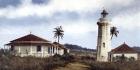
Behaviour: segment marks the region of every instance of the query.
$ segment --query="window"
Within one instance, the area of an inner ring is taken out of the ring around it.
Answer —
[[[41,46],[37,46],[37,52],[40,52],[41,50]]]
[[[14,46],[12,44],[10,50],[13,51],[14,50]]]
[[[53,54],[55,49],[53,46]]]
[[[105,47],[105,43],[103,43],[103,47]]]
[[[51,47],[48,47],[48,53],[51,53]]]
[[[104,58],[104,56],[100,56],[103,58]]]

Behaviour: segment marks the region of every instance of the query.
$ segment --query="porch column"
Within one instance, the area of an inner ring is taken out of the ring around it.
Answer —
[[[58,47],[56,46],[55,45],[56,49],[57,55],[58,53]]]
[[[20,45],[18,48],[18,55],[21,56],[21,54]],[[17,54],[17,53],[16,52],[16,54]]]
[[[55,47],[55,54],[57,54],[57,47]]]
[[[58,48],[58,54],[60,54],[60,48]]]
[[[57,47],[55,47],[55,54],[57,54]]]
[[[32,55],[32,45],[30,48],[30,55]]]
[[[19,45],[18,51],[20,54],[20,47]]]
[[[41,46],[42,57],[44,57],[44,53],[43,55],[44,51],[43,53],[44,49],[43,51],[43,46]]]
[[[57,55],[58,53],[58,46],[57,48]]]

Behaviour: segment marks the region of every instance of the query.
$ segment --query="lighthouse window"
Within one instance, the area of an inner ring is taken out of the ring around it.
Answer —
[[[103,47],[105,47],[105,43],[103,43]]]

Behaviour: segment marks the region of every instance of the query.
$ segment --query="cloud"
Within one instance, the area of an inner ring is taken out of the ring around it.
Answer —
[[[66,24],[63,25],[64,29],[66,33],[67,34],[72,35],[76,35],[77,36],[78,35],[79,37],[79,34],[84,34],[92,32],[95,32],[97,30],[96,25],[92,24],[90,23],[92,22],[86,22],[82,21],[84,22],[80,21],[78,22],[77,22]]]
[[[45,4],[50,2],[50,0],[32,0],[32,3],[35,4]]]
[[[139,22],[140,15],[139,11],[140,11],[139,5],[140,1],[138,0],[19,0],[21,1],[20,6],[17,2],[18,5],[13,6],[13,5],[7,3],[6,7],[0,8],[0,21],[1,21],[0,25],[0,29],[1,33],[0,34],[3,41],[8,41],[13,39],[17,37],[25,35],[31,31],[33,33],[45,38],[49,38],[53,41],[52,36],[53,38],[53,32],[52,32],[56,26],[62,25],[65,32],[65,37],[63,43],[69,42],[74,44],[74,43],[82,45],[86,47],[95,47],[96,43],[97,31],[97,27],[96,23],[100,17],[100,13],[103,7],[107,9],[110,14],[109,16],[109,20],[111,20],[111,24],[118,27],[120,31],[121,38],[117,39],[117,41],[121,42],[125,40],[123,39],[119,39],[125,37],[125,35],[121,35],[121,31],[123,30],[127,32],[126,34],[132,33],[133,31],[137,29],[139,30],[140,26]],[[128,38],[133,35],[128,35],[127,38]],[[126,31],[131,30],[132,32],[128,32]],[[5,38],[5,36],[8,37],[12,37],[10,38]],[[8,1],[10,0],[5,0]],[[132,40],[134,39],[129,39]]]
[[[0,16],[3,17],[3,16],[9,18],[15,18],[26,17],[34,15],[41,17],[44,16],[50,16],[50,17],[54,15],[54,13],[58,12],[62,12],[66,11],[71,12],[77,12],[81,14],[88,13],[86,12],[92,11],[93,13],[104,7],[110,9],[114,8],[115,5],[115,9],[122,7],[122,8],[128,6],[132,4],[130,3],[134,3],[134,0],[126,0],[128,1],[124,0],[123,1],[121,0],[115,0],[117,1],[111,0],[108,1],[104,0],[50,0],[52,1],[46,0],[22,0],[21,5],[16,7],[12,7],[12,6],[2,9],[0,9]],[[41,5],[43,4],[34,4],[34,2],[37,3],[42,3],[46,2],[49,1],[48,3]]]
[[[0,8],[5,8],[9,6],[15,6],[13,7],[17,6],[21,4],[21,0],[0,0]]]
[[[116,8],[121,7],[125,7],[131,5],[132,5],[133,2],[135,2],[135,0],[110,0],[106,1],[108,0],[103,0],[103,5],[107,8],[115,7]]]
[[[131,13],[127,13],[125,12],[121,14],[118,15],[112,19],[112,23],[117,26],[121,28],[123,28],[127,30],[134,30],[136,28],[140,28],[140,24],[139,21],[140,23],[139,17],[140,19],[140,12],[139,11],[135,13],[133,13],[133,10]]]
[[[56,0],[52,0],[48,3],[50,4],[40,5],[33,4],[31,0],[23,0],[21,5],[16,7],[12,7],[12,6],[2,9],[0,9],[0,16],[3,16],[8,18],[12,18],[27,17],[32,15],[43,16],[52,16],[53,14],[57,12],[70,11],[70,12],[75,11],[81,13],[85,11],[93,10],[97,10],[95,9],[99,8],[100,4],[100,1],[99,0],[95,1],[91,0],[86,1],[88,0],[58,0],[60,1]],[[92,5],[95,4],[97,5]]]

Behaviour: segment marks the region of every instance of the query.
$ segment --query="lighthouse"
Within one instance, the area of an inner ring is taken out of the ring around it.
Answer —
[[[101,17],[97,23],[98,27],[98,31],[97,46],[97,57],[96,55],[97,61],[102,62],[106,62],[110,59],[107,58],[109,58],[109,54],[108,54],[111,50],[111,41],[110,28],[110,24],[108,20],[107,19],[108,12],[104,9],[101,13]]]

